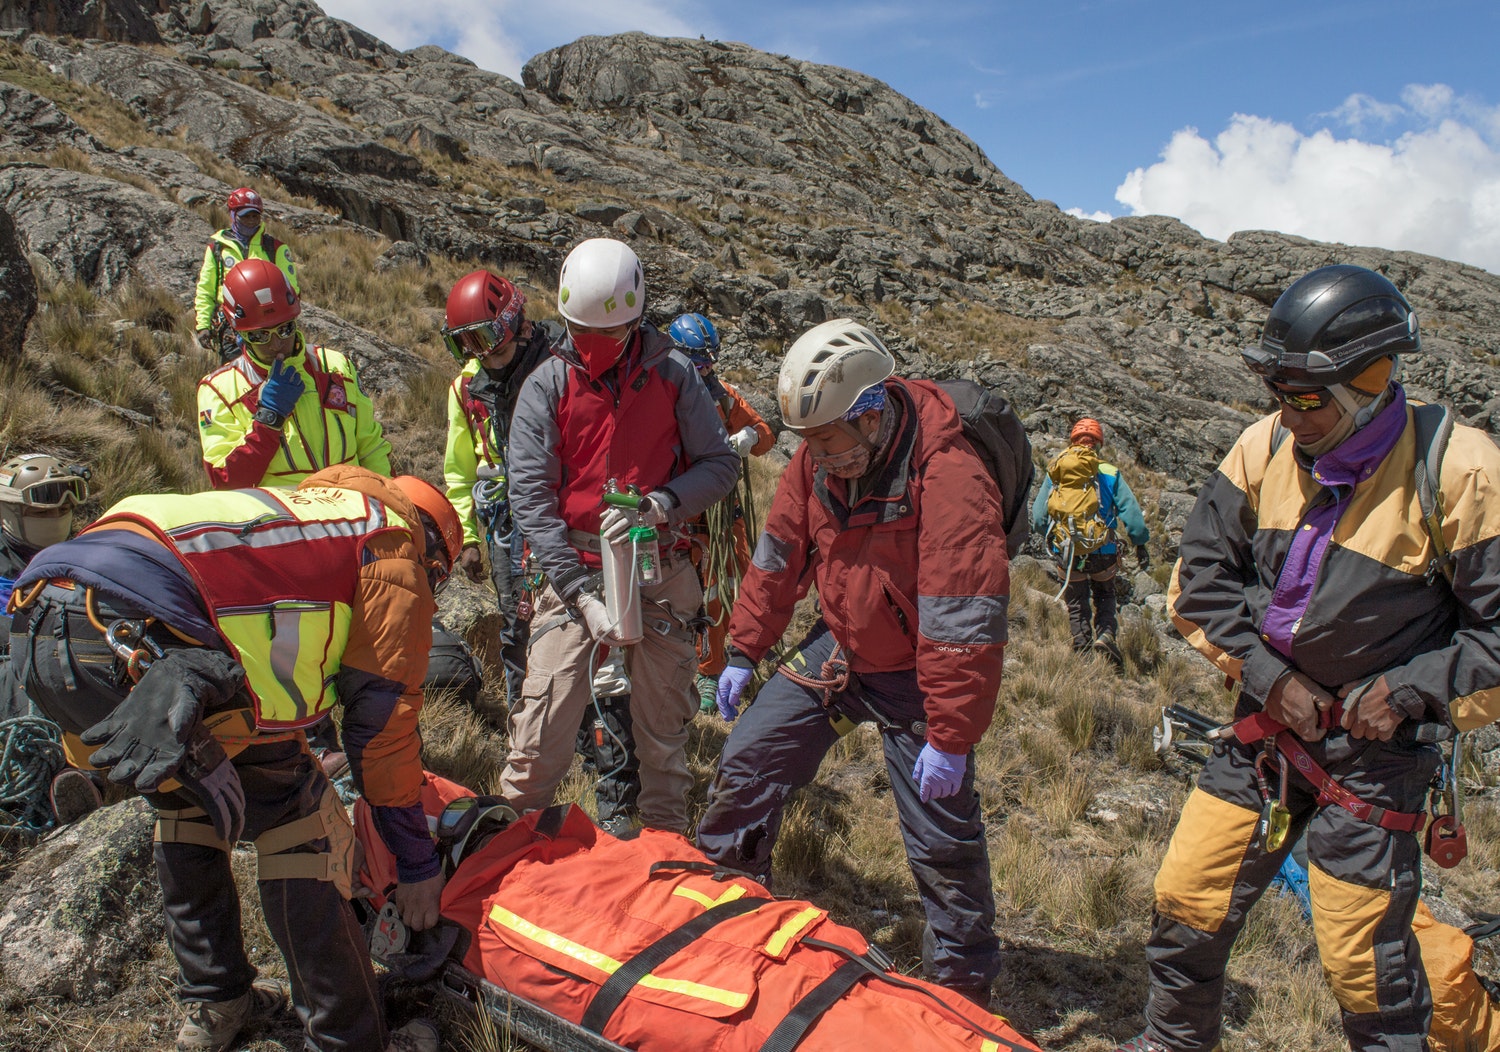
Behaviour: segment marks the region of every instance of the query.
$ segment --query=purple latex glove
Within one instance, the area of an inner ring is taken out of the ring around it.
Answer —
[[[925,743],[913,768],[912,777],[919,787],[921,802],[953,796],[961,789],[968,762],[968,753],[950,754],[937,749],[929,743]]]
[[[741,695],[753,676],[753,668],[728,664],[720,675],[716,698],[718,708],[721,715],[726,721],[732,722],[736,719]]]

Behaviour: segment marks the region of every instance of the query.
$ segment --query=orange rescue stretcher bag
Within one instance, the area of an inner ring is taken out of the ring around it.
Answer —
[[[443,917],[469,935],[454,948],[464,971],[606,1042],[643,1052],[709,1049],[719,1052],[828,1052],[835,1049],[1012,1052],[1039,1048],[1004,1021],[940,986],[894,972],[884,952],[810,902],[777,898],[747,875],[714,865],[682,836],[650,829],[620,840],[599,829],[577,806],[536,811],[465,847],[441,897]],[[394,868],[360,801],[355,822],[367,849],[366,886],[388,889]],[[463,808],[458,787],[429,775],[425,809]]]

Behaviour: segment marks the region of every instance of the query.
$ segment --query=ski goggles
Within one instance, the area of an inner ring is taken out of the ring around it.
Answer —
[[[445,345],[452,356],[461,363],[470,358],[484,358],[514,339],[523,319],[518,315],[514,331],[508,328],[498,320],[487,320],[456,328],[444,327],[441,332]]]
[[[1273,398],[1282,405],[1299,412],[1312,412],[1325,408],[1336,400],[1333,392],[1328,388],[1286,390],[1278,387],[1268,379],[1263,382]]]
[[[70,503],[76,505],[84,503],[89,495],[88,480],[82,473],[66,477],[48,478],[16,489],[21,504],[29,507],[47,509],[60,507]]]
[[[296,330],[296,322],[289,321],[273,329],[258,329],[239,332],[240,338],[247,343],[258,346],[268,343],[272,338],[285,339],[291,337]]]

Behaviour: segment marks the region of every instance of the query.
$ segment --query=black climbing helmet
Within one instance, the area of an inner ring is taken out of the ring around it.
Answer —
[[[1285,384],[1315,388],[1348,383],[1378,359],[1420,350],[1417,315],[1388,277],[1353,264],[1321,267],[1298,279],[1277,299],[1265,324],[1260,346],[1241,350],[1248,367],[1259,376]]]

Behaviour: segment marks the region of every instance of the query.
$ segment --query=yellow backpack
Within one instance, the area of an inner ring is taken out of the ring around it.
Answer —
[[[1096,449],[1087,445],[1071,445],[1056,457],[1047,468],[1053,487],[1047,502],[1049,521],[1047,541],[1054,554],[1070,560],[1093,553],[1110,541],[1113,534],[1100,515],[1098,473],[1100,461]]]

